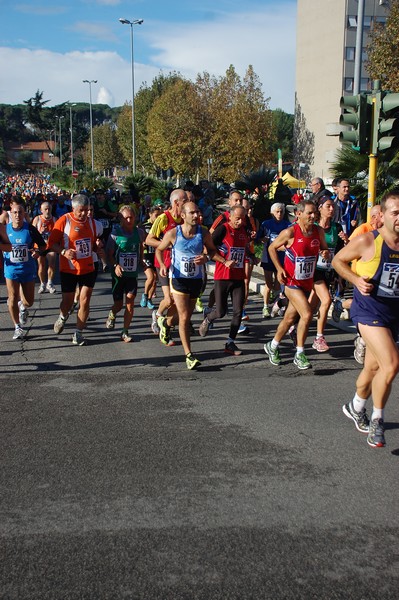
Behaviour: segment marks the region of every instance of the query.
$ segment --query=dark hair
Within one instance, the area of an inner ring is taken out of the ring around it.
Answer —
[[[399,188],[397,187],[398,188],[394,188],[391,190],[386,192],[382,198],[380,203],[381,207],[381,212],[385,212],[386,208],[386,203],[388,199],[393,198],[398,198],[399,200]]]

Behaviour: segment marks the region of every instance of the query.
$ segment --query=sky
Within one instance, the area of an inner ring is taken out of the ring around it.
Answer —
[[[279,108],[291,113],[294,109],[296,24],[296,0],[14,0],[0,0],[0,103],[19,104],[33,96],[39,89],[50,106],[66,102],[88,102],[91,87],[93,103],[104,103],[114,107],[131,101],[132,93],[131,69],[131,26],[119,23],[119,17],[130,20],[143,19],[142,25],[133,25],[134,71],[134,86],[136,93],[144,82],[148,85],[161,73],[177,72],[193,81],[198,73],[207,72],[216,77],[223,76],[231,63],[241,78],[251,64],[262,85],[262,90],[272,109]],[[89,86],[83,79],[98,81]]]

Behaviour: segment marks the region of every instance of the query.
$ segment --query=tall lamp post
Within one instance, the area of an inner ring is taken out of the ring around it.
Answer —
[[[72,107],[77,105],[74,102],[73,104],[69,104],[70,116],[70,144],[71,164],[71,170],[73,174],[74,168],[74,164],[73,143],[73,130],[72,111]]]
[[[142,19],[138,19],[131,21],[124,18],[120,18],[119,20],[121,24],[130,25],[131,31],[131,73],[132,95],[132,173],[134,174],[136,171],[136,163],[135,140],[135,133],[134,110],[134,63],[133,40],[133,25],[140,25],[145,21]]]
[[[59,148],[60,164],[60,168],[62,168],[62,135],[61,120],[65,118],[64,116],[58,116],[59,126]]]
[[[93,83],[97,83],[97,80],[83,80],[84,83],[88,83],[89,85],[90,110],[90,123],[91,145],[91,168],[93,172],[94,170],[94,152],[93,131],[92,110],[92,99],[91,84]]]

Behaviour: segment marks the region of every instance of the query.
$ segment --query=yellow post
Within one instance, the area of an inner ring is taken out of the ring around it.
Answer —
[[[377,126],[378,116],[377,112],[378,110],[377,102],[375,97],[372,98],[372,112],[371,135],[370,145],[369,164],[368,198],[367,205],[367,222],[369,222],[371,209],[374,206],[376,198],[377,175],[378,159],[377,151],[378,135],[378,130]]]
[[[367,214],[367,222],[371,221],[370,220],[370,212],[375,203],[376,197],[377,174],[378,160],[378,156],[370,153],[369,158],[369,172],[368,191]]]

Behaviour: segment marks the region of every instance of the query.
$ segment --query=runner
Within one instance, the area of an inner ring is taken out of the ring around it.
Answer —
[[[353,420],[357,429],[361,432],[367,433],[367,443],[373,447],[385,447],[384,422],[384,409],[390,395],[392,384],[399,370],[399,351],[396,343],[399,331],[399,188],[387,193],[381,201],[381,209],[384,225],[379,229],[356,237],[336,255],[333,261],[333,268],[346,280],[354,284],[354,295],[351,307],[351,316],[366,344],[364,366],[357,379],[354,399],[343,406],[343,413]],[[366,412],[366,402],[372,395],[373,407],[370,422]],[[352,270],[350,263],[356,259],[356,273]]]
[[[60,314],[54,325],[54,332],[58,334],[62,333],[74,301],[76,286],[79,285],[80,289],[79,309],[77,313],[77,323],[75,332],[72,337],[72,343],[79,346],[87,345],[83,333],[90,310],[90,301],[96,278],[93,256],[98,235],[94,219],[88,217],[89,201],[88,197],[82,194],[78,194],[72,198],[72,212],[61,216],[56,222],[49,238],[48,247],[60,254],[60,275],[62,295],[62,300],[60,306]]]
[[[167,273],[167,268],[163,261],[163,257],[166,250],[171,247],[172,251],[170,271],[171,283],[171,291],[174,299],[173,312],[167,317],[160,317],[158,321],[160,332],[160,339],[169,337],[170,327],[178,320],[179,332],[186,358],[186,365],[189,370],[195,369],[201,365],[200,361],[191,354],[190,333],[190,320],[198,297],[202,288],[204,265],[208,259],[208,255],[215,260],[224,263],[225,259],[218,253],[209,232],[206,227],[199,224],[199,210],[194,202],[185,202],[180,213],[184,222],[166,233],[156,250],[156,256],[160,266],[160,275],[164,277]],[[203,252],[206,247],[207,255]]]
[[[34,299],[35,280],[37,275],[37,260],[40,252],[46,251],[46,242],[34,226],[26,222],[24,205],[22,199],[15,197],[11,200],[10,213],[11,221],[5,226],[5,234],[12,246],[4,254],[4,273],[8,295],[8,309],[15,328],[13,339],[23,339],[27,332],[22,328],[27,322],[29,313],[27,309],[33,305]],[[4,239],[4,229],[2,238]]]
[[[133,341],[129,333],[129,329],[134,313],[134,303],[137,292],[137,281],[139,265],[143,266],[143,244],[145,236],[145,232],[135,226],[136,217],[134,209],[128,205],[124,205],[119,210],[119,223],[113,230],[108,238],[107,249],[108,264],[113,265],[112,272],[112,291],[114,303],[110,310],[106,323],[106,328],[112,331],[115,327],[116,316],[123,307],[123,301],[125,296],[125,307],[123,327],[121,334],[121,340],[127,343]]]
[[[235,341],[241,323],[243,306],[245,301],[245,257],[249,254],[248,247],[249,239],[245,225],[246,211],[240,204],[231,208],[228,222],[218,226],[212,235],[213,241],[224,261],[218,261],[215,268],[214,281],[215,305],[205,318],[199,328],[199,333],[202,337],[206,336],[210,327],[217,318],[223,318],[227,312],[228,299],[229,295],[232,301],[233,311],[228,339],[225,345],[225,353],[240,356],[243,352],[236,346]]]
[[[42,294],[46,291],[53,294],[57,291],[53,283],[54,279],[56,263],[56,256],[54,252],[50,252],[43,256],[39,256],[38,261],[38,273],[40,284],[38,291],[38,294]],[[40,203],[40,214],[35,217],[32,224],[34,225],[42,236],[46,243],[53,228],[56,220],[52,215],[51,211],[52,209],[51,205],[47,200]],[[47,262],[47,274],[46,271],[46,260]]]
[[[309,369],[311,365],[304,352],[304,347],[309,327],[313,314],[308,299],[313,287],[313,278],[317,258],[320,252],[324,259],[328,259],[329,253],[323,230],[315,224],[316,207],[311,201],[302,201],[297,206],[297,222],[293,226],[283,230],[269,247],[269,254],[277,270],[277,276],[280,284],[285,285],[285,294],[288,300],[288,305],[283,318],[278,327],[273,340],[264,344],[264,349],[272,365],[279,365],[281,361],[279,349],[280,342],[292,325],[297,322],[297,333],[296,352],[293,363],[301,370]],[[286,248],[284,267],[280,263],[277,252],[282,247]]]
[[[348,236],[342,231],[342,226],[332,220],[334,212],[334,201],[330,196],[326,195],[319,198],[318,210],[320,216],[318,224],[323,230],[330,254],[329,260],[325,260],[322,255],[319,255],[316,265],[314,277],[314,288],[309,299],[310,304],[314,313],[318,306],[317,329],[316,339],[313,341],[312,348],[319,352],[327,352],[329,348],[324,336],[324,331],[327,320],[328,312],[332,302],[330,291],[330,286],[334,277],[334,272],[331,266],[331,261],[335,253],[341,249],[344,244],[348,242]]]
[[[145,241],[145,245],[157,248],[166,232],[174,228],[181,223],[181,210],[183,202],[187,200],[187,196],[185,191],[181,189],[176,189],[171,192],[170,198],[171,208],[167,210],[156,219]],[[173,299],[170,292],[169,281],[169,276],[160,276],[159,267],[159,263],[155,257],[155,265],[157,270],[158,278],[164,296],[159,305],[158,310],[153,310],[152,315],[152,331],[159,336],[159,328],[157,322],[160,316],[164,316],[164,312],[168,316],[173,313],[169,312],[173,304]],[[171,260],[170,250],[166,250],[163,258],[165,266],[169,268]],[[170,336],[163,342],[167,345],[173,346],[174,342]]]
[[[152,301],[156,289],[157,277],[155,262],[155,248],[144,244],[143,253],[144,272],[146,277],[144,292],[141,299],[140,304],[142,308],[146,307],[151,310],[155,310],[155,306]],[[155,221],[161,213],[160,207],[156,205],[149,208],[148,219],[140,226],[148,236],[151,228]]]

